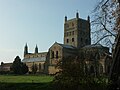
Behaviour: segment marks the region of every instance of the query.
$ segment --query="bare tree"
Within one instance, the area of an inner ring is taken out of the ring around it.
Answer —
[[[112,44],[114,44],[114,40],[116,36],[117,32],[116,27],[116,13],[115,13],[117,8],[117,4],[114,2],[112,1],[114,0],[100,0],[100,1],[97,5],[93,11],[92,15],[92,19],[93,19],[91,23],[92,25],[92,31],[93,29],[92,33],[92,37],[94,37],[93,39],[93,43],[97,43],[96,44],[98,43],[108,46],[112,48]]]

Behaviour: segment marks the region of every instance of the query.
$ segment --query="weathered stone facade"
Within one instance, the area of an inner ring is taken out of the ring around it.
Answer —
[[[79,53],[77,53],[77,48],[71,45],[69,45],[61,44],[56,42],[49,48],[49,52],[50,54],[49,55],[50,57],[48,61],[49,61],[48,72],[50,74],[54,74],[60,70],[56,68],[57,63],[61,60],[62,60],[63,57],[75,56]]]
[[[86,68],[89,73],[93,73],[97,75],[99,74],[99,75],[104,73],[104,74],[108,73],[108,68],[106,67],[110,66],[111,60],[112,59],[108,58],[109,52],[109,48],[105,47],[103,47],[103,46],[99,44],[95,45],[94,44],[92,45],[88,45],[80,49],[79,52],[80,60],[84,60],[85,64],[86,64]]]
[[[90,18],[88,15],[88,20],[86,20],[79,18],[79,14],[77,12],[76,14],[76,18],[75,18],[68,20],[67,21],[67,17],[65,17],[64,30],[64,44],[66,45],[70,45],[74,46],[78,48],[80,48],[86,45],[90,45],[91,44],[90,31],[91,33],[90,24]]]

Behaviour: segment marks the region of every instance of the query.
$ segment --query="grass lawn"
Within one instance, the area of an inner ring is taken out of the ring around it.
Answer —
[[[39,75],[34,75],[36,76],[32,75],[34,76],[30,75],[32,76],[28,75],[19,76],[9,75],[0,75],[0,90],[53,90],[51,86],[51,83],[53,79],[53,76]]]
[[[29,75],[18,76],[8,75],[0,75],[0,83],[45,83],[50,82],[54,79],[53,78],[52,76],[40,75],[29,76]]]

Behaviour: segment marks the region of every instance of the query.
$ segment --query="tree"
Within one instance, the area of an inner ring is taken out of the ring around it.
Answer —
[[[25,74],[28,72],[28,66],[24,63],[22,63],[22,73]]]
[[[32,69],[32,73],[35,74],[36,74],[38,68],[36,63],[35,65],[33,61]]]
[[[28,72],[28,66],[27,68],[26,64],[22,63],[20,57],[18,56],[16,56],[15,61],[14,59],[13,63],[11,67],[12,71],[16,74],[24,74]]]
[[[110,86],[110,90],[113,90],[120,89],[120,69],[119,71],[120,65],[120,0],[100,0],[100,2],[95,9],[96,12],[97,10],[98,14],[94,14],[98,17],[96,18],[94,18],[93,24],[95,24],[99,26],[100,26],[99,31],[104,29],[105,30],[109,32],[112,36],[113,33],[112,32],[113,30],[116,31],[115,42],[114,41],[115,45],[114,52],[112,53],[112,57],[113,61],[112,66],[110,72],[110,80],[111,84]],[[103,35],[103,38],[107,36],[104,36],[104,34],[100,34]],[[97,21],[99,22],[101,23],[97,23]],[[101,38],[99,41],[102,40]],[[101,10],[102,12],[99,11]],[[103,15],[105,16],[100,16]],[[103,23],[101,22],[104,21]],[[103,29],[101,29],[102,27]]]
[[[4,71],[4,64],[5,63],[1,62],[0,70],[0,74],[2,74]]]
[[[4,63],[2,61],[1,63],[1,71],[3,71],[3,67]]]
[[[1,66],[2,65],[5,63],[1,62]]]
[[[93,29],[92,35],[94,38],[93,37],[93,42],[97,44],[98,43],[100,43],[104,45],[108,46],[112,48],[113,43],[114,45],[114,40],[117,35],[115,34],[117,34],[116,21],[116,16],[117,18],[116,12],[115,14],[117,8],[117,4],[114,2],[112,1],[114,0],[100,0],[100,1],[97,5],[95,9],[93,11],[92,17],[93,19],[91,23],[92,23],[92,31]]]
[[[113,53],[113,62],[112,67],[110,73],[110,79],[111,81],[110,90],[113,89],[111,90],[115,89],[113,90],[120,89],[120,69],[119,71],[120,67],[120,0],[118,0],[118,4],[119,2],[118,7],[116,15],[117,14],[116,26],[117,28],[116,29],[118,30],[118,34],[116,40],[116,44],[115,49]]]
[[[77,90],[79,87],[80,83],[82,83],[83,77],[85,77],[84,69],[84,65],[82,61],[78,59],[80,58],[78,57],[66,57],[68,58],[63,58],[59,63],[58,61],[58,65],[55,67],[60,69],[61,70],[57,73],[56,74],[54,80],[55,81],[53,81],[57,89],[62,90]]]

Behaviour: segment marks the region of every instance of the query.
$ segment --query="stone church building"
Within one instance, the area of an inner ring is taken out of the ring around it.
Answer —
[[[45,73],[50,74],[54,74],[60,70],[56,68],[57,62],[63,58],[63,57],[67,57],[71,56],[73,57],[80,56],[80,59],[85,61],[87,70],[91,73],[95,73],[97,72],[99,74],[108,73],[110,69],[111,63],[112,62],[109,55],[109,48],[103,46],[99,44],[96,45],[94,44],[91,45],[91,33],[90,18],[88,15],[87,20],[86,20],[79,18],[79,13],[77,12],[75,18],[71,19],[68,20],[66,16],[65,15],[64,28],[64,44],[59,43],[55,42],[49,49],[48,52],[38,52],[38,48],[37,45],[36,45],[34,53],[30,53],[28,52],[28,48],[27,44],[25,45],[24,52],[24,60],[23,58],[22,62],[26,63],[29,68],[29,72],[31,72],[31,68],[33,64],[36,64],[38,68],[37,72]]]
[[[47,52],[44,52],[38,53],[38,48],[36,44],[35,51],[34,53],[29,53],[28,51],[28,47],[26,43],[24,50],[24,60],[23,58],[22,62],[26,63],[27,67],[28,65],[29,72],[32,72],[32,66],[36,64],[37,66],[37,72],[42,73],[40,72],[44,72],[45,67],[45,63],[47,55]]]

